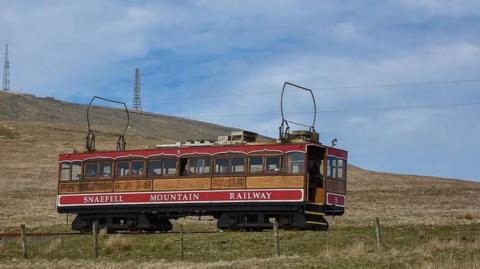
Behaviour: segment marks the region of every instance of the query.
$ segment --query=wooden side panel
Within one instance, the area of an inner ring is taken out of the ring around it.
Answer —
[[[271,176],[261,176],[247,177],[246,188],[304,188],[304,176]]]
[[[324,202],[324,189],[322,188],[316,188],[315,199],[315,203],[318,203],[323,204]]]
[[[169,179],[155,179],[153,183],[153,189],[156,190],[193,190],[206,189],[210,189],[211,185],[211,178],[191,178]]]
[[[109,192],[113,191],[113,181],[99,181],[97,182],[84,182],[80,183],[80,192]]]
[[[59,194],[77,193],[81,192],[80,191],[80,183],[59,183],[59,190],[58,188]]]
[[[104,192],[112,192],[113,190],[113,181],[98,181],[96,182],[88,182],[64,183],[60,183],[59,189],[59,193],[61,194],[72,193],[81,193]]]
[[[212,178],[212,189],[237,189],[241,188],[241,189],[245,188],[246,184],[246,180],[245,177],[224,177],[220,178]]]
[[[332,179],[326,179],[325,183],[325,187],[327,192],[332,192],[341,194],[345,194],[346,192],[346,186],[345,181],[336,180]]]
[[[116,192],[131,191],[148,191],[152,190],[152,180],[125,180],[123,181],[115,181],[114,184],[114,189]]]

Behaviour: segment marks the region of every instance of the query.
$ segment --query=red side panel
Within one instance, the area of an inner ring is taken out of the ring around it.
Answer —
[[[327,148],[327,155],[332,156],[343,159],[348,159],[348,152],[344,150],[336,148],[332,148],[331,147]]]
[[[327,198],[327,204],[329,205],[333,205],[341,207],[345,207],[345,196],[340,194],[329,193],[328,192],[326,196]]]
[[[264,145],[218,146],[185,147],[173,148],[163,148],[148,150],[111,151],[105,152],[72,153],[68,154],[59,154],[59,161],[81,161],[89,159],[102,158],[109,158],[113,159],[131,157],[135,157],[146,158],[156,156],[169,156],[176,157],[191,154],[202,154],[211,155],[225,153],[240,153],[244,154],[255,153],[261,153],[265,151],[276,151],[280,153],[295,151],[305,152],[307,144],[269,144]]]
[[[219,190],[197,191],[174,191],[152,192],[122,193],[77,194],[65,195],[58,195],[58,207],[71,206],[84,206],[107,205],[125,205],[148,204],[183,204],[187,203],[192,204],[198,203],[202,204],[207,203],[265,202],[299,202],[303,201],[303,189],[256,189],[252,190]]]

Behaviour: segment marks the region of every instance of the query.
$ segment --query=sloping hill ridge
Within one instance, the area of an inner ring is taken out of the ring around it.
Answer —
[[[0,92],[0,183],[2,187],[0,191],[0,231],[7,226],[16,226],[20,223],[26,223],[31,227],[65,222],[65,218],[56,213],[55,204],[57,165],[58,153],[84,149],[84,140],[86,132],[85,112],[86,106],[26,95]],[[369,171],[350,165],[348,169],[347,200],[347,210],[344,216],[329,220],[333,226],[371,225],[377,216],[384,225],[456,225],[480,223],[480,183],[449,179],[408,175],[402,175]],[[213,138],[230,133],[230,128],[212,124],[163,115],[147,114],[132,114],[131,128],[127,132],[128,148],[154,147],[157,143],[165,143],[194,138]],[[97,137],[97,149],[114,149],[118,129],[125,123],[121,110],[96,107],[95,128],[99,130]]]
[[[87,132],[86,111],[88,106],[65,102],[49,98],[41,98],[31,95],[6,92],[0,92],[0,121],[40,122],[74,126],[80,131]],[[234,129],[218,125],[171,116],[149,113],[130,111],[130,122],[127,135],[136,135],[145,137],[156,138],[169,141],[182,141],[190,139],[215,139],[220,135],[225,135]],[[92,121],[92,128],[101,132],[113,133],[121,133],[126,123],[126,113],[121,109],[109,108],[96,106],[91,109]]]

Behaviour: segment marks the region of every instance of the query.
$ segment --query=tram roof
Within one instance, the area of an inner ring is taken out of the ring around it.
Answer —
[[[320,144],[306,142],[304,143],[277,143],[261,144],[257,143],[251,144],[228,144],[230,145],[215,144],[202,146],[180,145],[177,147],[158,147],[154,149],[142,149],[119,151],[98,151],[78,153],[63,153],[59,155],[59,161],[82,161],[92,159],[109,159],[132,158],[169,157],[180,157],[186,155],[199,155],[238,154],[284,153],[295,152],[306,152],[308,146],[316,146],[328,149],[328,154],[342,158],[347,158],[347,151],[341,149],[328,147]]]

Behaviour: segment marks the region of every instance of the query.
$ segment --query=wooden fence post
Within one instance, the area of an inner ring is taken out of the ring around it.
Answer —
[[[278,231],[278,222],[277,218],[272,218],[271,221],[273,225],[273,232],[274,246],[275,254],[276,256],[280,256],[280,245]]]
[[[93,243],[94,253],[96,258],[98,258],[99,254],[98,245],[98,226],[97,222],[93,222],[92,227]]]
[[[379,218],[376,218],[376,226],[375,231],[376,229],[376,234],[377,248],[381,248],[382,247],[381,232]]]
[[[181,260],[185,259],[184,258],[184,237],[183,228],[183,224],[180,224],[180,230],[181,240],[180,244],[181,248]]]
[[[26,233],[26,229],[25,224],[21,224],[20,226],[21,232],[21,238],[22,244],[21,242],[22,252],[22,256],[23,258],[27,258],[27,244]]]

